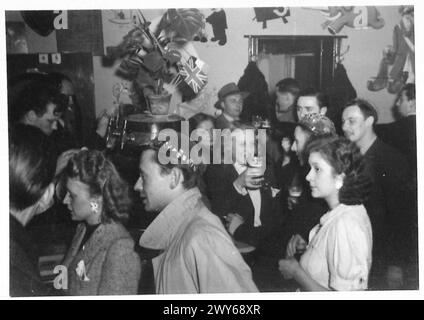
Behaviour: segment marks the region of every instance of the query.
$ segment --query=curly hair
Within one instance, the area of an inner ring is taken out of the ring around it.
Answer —
[[[125,222],[129,217],[129,211],[131,203],[128,193],[128,185],[120,176],[112,162],[106,158],[102,152],[95,150],[82,150],[70,159],[64,171],[66,179],[77,179],[81,182],[87,185],[92,196],[101,196],[103,200],[102,222],[108,222],[111,220]]]
[[[307,156],[317,151],[330,165],[333,169],[334,173],[338,175],[344,174],[343,185],[339,192],[339,202],[348,205],[356,205],[363,204],[370,195],[372,186],[372,179],[366,169],[363,156],[361,154],[359,149],[354,143],[343,137],[336,137],[326,137],[312,138],[308,143],[306,147]]]

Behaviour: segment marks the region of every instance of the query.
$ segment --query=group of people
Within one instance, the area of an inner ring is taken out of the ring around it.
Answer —
[[[387,276],[393,288],[402,286],[406,266],[413,255],[411,242],[416,241],[416,184],[411,183],[410,165],[400,153],[380,140],[374,130],[378,118],[375,109],[365,100],[355,99],[344,106],[342,120],[345,137],[339,136],[333,123],[325,114],[329,107],[325,94],[312,89],[300,90],[293,79],[278,83],[276,104],[266,138],[266,154],[259,167],[252,164],[249,151],[256,150],[259,141],[248,139],[248,131],[257,132],[258,127],[239,119],[247,92],[241,92],[233,82],[219,90],[216,107],[223,112],[218,118],[199,113],[189,120],[191,130],[198,129],[211,133],[215,129],[228,129],[231,133],[231,163],[209,164],[195,162],[189,157],[196,142],[190,141],[187,151],[181,148],[183,136],[178,135],[178,143],[156,140],[142,150],[139,161],[139,177],[133,188],[139,195],[146,211],[155,213],[155,218],[137,240],[130,234],[126,225],[131,209],[128,183],[123,180],[114,164],[104,153],[100,142],[89,146],[74,143],[70,150],[53,152],[51,137],[69,104],[61,92],[63,85],[54,85],[51,76],[41,79],[27,79],[15,90],[19,93],[9,99],[9,108],[18,113],[9,135],[10,226],[10,292],[12,296],[63,294],[84,295],[136,294],[145,291],[148,276],[154,281],[154,293],[214,293],[267,291],[267,286],[261,281],[261,265],[276,271],[282,281],[293,281],[301,290],[366,290],[372,283],[373,277]],[[73,220],[78,222],[73,239],[61,264],[67,271],[67,285],[58,289],[41,281],[34,246],[25,228],[36,215],[45,211],[57,200],[65,204]],[[401,92],[397,104],[412,114],[415,109],[415,94]],[[105,121],[100,121],[91,141],[101,141]],[[165,164],[160,157],[163,150],[173,160]],[[64,123],[64,132],[72,135],[73,127]],[[292,193],[294,181],[299,192]],[[212,148],[214,141],[212,137],[207,143]]]
[[[372,227],[368,228],[362,220],[363,237],[353,234],[351,238],[359,240],[345,242],[362,251],[362,266],[368,266],[367,278],[361,280],[372,288],[398,289],[404,287],[408,276],[417,279],[417,214],[415,84],[407,84],[399,93],[394,104],[401,118],[390,125],[378,125],[378,115],[374,105],[363,99],[354,99],[341,106],[341,127],[338,131],[333,122],[326,115],[330,109],[328,95],[313,88],[301,89],[296,80],[288,78],[277,83],[275,108],[270,108],[269,118],[273,121],[267,143],[267,171],[272,169],[277,180],[281,208],[279,214],[255,230],[263,230],[264,240],[258,247],[263,247],[262,256],[251,269],[262,267],[261,260],[279,259],[280,270],[284,273],[288,262],[280,259],[282,251],[300,241],[302,249],[312,240],[314,225],[322,225],[332,207],[324,197],[314,196],[315,186],[311,179],[311,146],[316,141],[344,135],[345,143],[350,142],[350,154],[360,154],[362,164],[355,160],[353,164],[362,168],[354,169],[356,181],[351,185],[345,180],[344,184],[353,188],[348,194],[355,197],[354,203],[364,205]],[[243,179],[242,169],[232,176],[229,171],[219,176],[216,167],[210,169],[217,182],[210,195],[213,210],[224,215],[234,211],[241,215],[249,210],[233,207],[242,200],[244,194],[239,191],[239,202],[232,195],[237,188],[237,181]],[[221,99],[222,116],[229,120],[228,114],[237,119],[231,102],[235,94],[241,100],[244,93],[234,92]],[[259,215],[265,221],[268,215],[266,209],[257,205],[254,214],[249,212],[250,217]],[[257,245],[257,238],[237,237],[246,226],[234,231],[235,238]],[[250,203],[261,203],[265,191],[261,189],[261,197],[252,197],[254,187],[249,186]],[[325,157],[328,163],[343,148],[339,144],[331,156]],[[360,198],[357,193],[359,188],[365,193]],[[235,185],[231,191],[231,183],[224,183],[227,179]],[[287,255],[292,256],[294,250],[288,250]],[[344,156],[339,161],[346,165]],[[230,124],[237,127],[237,120]],[[259,285],[267,289],[267,283]],[[356,229],[352,224],[350,231]],[[351,251],[348,256],[355,257]],[[371,242],[368,236],[372,233]]]

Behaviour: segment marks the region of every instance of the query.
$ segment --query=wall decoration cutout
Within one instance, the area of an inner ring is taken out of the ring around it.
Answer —
[[[216,8],[212,9],[213,13],[206,18],[206,22],[211,24],[212,26],[214,36],[209,40],[214,41],[218,41],[218,44],[222,46],[226,44],[227,40],[225,29],[227,29],[227,25],[226,14],[225,12],[222,8],[218,9],[214,9]]]
[[[415,56],[414,33],[414,6],[399,6],[399,12],[402,18],[394,28],[393,33],[393,44],[386,47],[383,51],[383,57],[380,63],[378,73],[376,77],[372,77],[367,83],[368,90],[373,91],[379,91],[387,87],[388,92],[396,95],[406,83],[415,83]],[[389,67],[391,66],[390,74],[389,71]]]
[[[208,36],[205,29],[206,25],[206,20],[204,16],[202,19],[201,27],[198,32],[193,38],[193,41],[199,41],[203,43],[208,41]],[[224,32],[225,34],[225,29]]]
[[[6,21],[6,49],[7,54],[22,53],[28,53],[28,46],[26,34],[25,24],[22,22]]]
[[[285,24],[288,23],[287,17],[291,16],[290,15],[290,9],[287,7],[261,7],[257,8],[254,8],[255,14],[255,18],[258,22],[262,22],[262,27],[263,29],[267,28],[267,22],[268,20],[279,19],[281,18]]]
[[[114,98],[113,102],[114,108],[114,110],[118,109],[119,106],[123,104],[131,104],[133,103],[132,98],[134,94],[131,82],[129,81],[123,80],[123,81],[115,83],[112,88],[112,94]]]
[[[54,11],[46,11],[40,10],[38,11],[21,11],[21,14],[25,23],[36,33],[41,36],[46,37],[51,34],[54,30],[54,21],[57,15]]]
[[[90,52],[94,55],[104,55],[103,40],[103,35],[102,14],[101,10],[67,10],[67,19],[68,29],[60,29],[56,30],[57,48],[59,52]]]
[[[318,10],[328,19],[322,25],[323,29],[327,29],[332,34],[337,34],[346,26],[358,30],[370,28],[381,29],[386,23],[375,6],[330,6],[326,9],[322,8],[305,8],[303,9]]]
[[[113,13],[113,18],[107,20],[115,24],[124,25],[129,24],[133,24],[135,23],[137,18],[135,14],[134,14],[132,10],[124,10],[120,9],[122,10],[111,10]]]

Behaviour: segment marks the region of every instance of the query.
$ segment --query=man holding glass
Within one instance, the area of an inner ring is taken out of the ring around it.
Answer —
[[[265,158],[259,154],[255,156],[255,139],[249,139],[248,131],[256,129],[250,125],[236,122],[231,134],[232,163],[211,165],[205,174],[206,190],[211,203],[212,212],[221,217],[228,231],[234,240],[254,246],[257,250],[266,247],[265,243],[270,237],[282,219],[281,211],[277,207],[280,202],[275,200],[278,190],[274,188],[272,166],[266,166]]]

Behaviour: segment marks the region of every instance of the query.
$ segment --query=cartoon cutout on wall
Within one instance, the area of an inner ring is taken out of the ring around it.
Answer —
[[[201,27],[198,32],[198,33],[194,35],[193,40],[194,41],[198,41],[203,42],[201,43],[207,42],[208,39],[207,38],[208,36],[205,29],[206,25],[206,20],[203,16],[202,20]]]
[[[226,44],[227,40],[225,29],[227,29],[227,23],[225,11],[222,8],[218,9],[212,8],[213,13],[206,18],[206,22],[211,24],[212,26],[214,36],[209,40],[214,41],[218,41],[218,44],[222,46]]]
[[[268,20],[279,19],[281,18],[285,24],[288,23],[287,17],[291,16],[290,15],[290,9],[287,7],[261,7],[257,8],[254,8],[255,14],[255,18],[258,22],[262,22],[262,27],[263,29],[267,28],[267,22]]]
[[[40,10],[36,11],[21,11],[21,14],[25,23],[35,32],[39,35],[45,37],[49,35],[55,30],[54,25],[54,20],[58,14],[53,11],[45,11]]]
[[[314,10],[318,10],[328,19],[322,25],[323,29],[327,28],[328,31],[332,34],[337,34],[346,26],[359,30],[360,29],[366,29],[370,27],[376,29],[381,29],[386,23],[375,6],[330,6],[326,8],[320,7],[303,8],[305,9]]]
[[[400,22],[394,27],[393,34],[393,45],[388,45],[383,51],[383,57],[380,63],[377,76],[368,80],[367,87],[369,91],[378,91],[387,87],[388,92],[394,94],[398,93],[405,83],[415,83],[415,57],[414,34],[414,6],[400,6],[399,11],[401,18]],[[389,66],[392,66],[390,71],[389,75]]]
[[[125,25],[127,24],[131,24],[136,22],[136,15],[135,17],[132,11],[133,10],[124,10],[121,9],[117,10],[111,10],[113,14],[113,18],[107,19],[111,22],[115,24]]]

